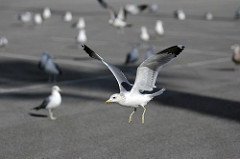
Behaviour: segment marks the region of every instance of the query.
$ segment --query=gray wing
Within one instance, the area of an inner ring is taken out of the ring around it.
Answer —
[[[121,92],[130,91],[132,87],[132,85],[127,79],[121,70],[116,67],[113,65],[108,63],[101,57],[87,46],[86,45],[82,45],[84,51],[91,57],[95,59],[99,60],[105,64],[112,73],[116,79],[118,83],[120,91]]]
[[[181,53],[184,48],[185,47],[181,45],[177,45],[166,49],[152,56],[147,59],[138,67],[135,81],[133,87],[131,91],[132,93],[148,91],[149,92],[154,90],[152,89],[156,87],[155,85],[158,74],[162,67],[172,60],[179,54]]]
[[[45,98],[41,104],[41,106],[40,104],[39,106],[32,108],[36,110],[45,109],[46,108],[50,101],[50,97],[46,97],[48,98]]]
[[[127,16],[127,12],[126,11],[123,7],[121,7],[118,13],[117,18],[123,21],[125,21]]]

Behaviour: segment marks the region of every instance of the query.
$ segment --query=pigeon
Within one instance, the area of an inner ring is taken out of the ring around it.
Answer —
[[[142,41],[147,42],[149,41],[150,37],[150,36],[146,27],[144,26],[141,27],[141,32],[140,37]]]
[[[155,27],[155,31],[157,34],[161,36],[164,35],[164,31],[163,24],[161,20],[157,20],[156,23]]]
[[[52,56],[48,56],[50,57],[48,58],[46,63],[44,67],[44,72],[48,74],[49,76],[49,82],[54,82],[56,81],[56,77],[57,75],[61,75],[62,73],[62,72],[59,67],[58,65],[53,62],[53,58]]]
[[[71,22],[72,20],[72,13],[70,12],[66,12],[63,17],[63,20],[66,22]]]
[[[181,9],[179,9],[174,12],[175,17],[179,20],[185,20],[186,18],[186,16],[183,10]]]
[[[82,43],[86,43],[87,41],[87,36],[85,30],[86,29],[81,29],[81,31],[80,29],[76,38],[77,43],[80,43],[78,44]]]
[[[134,109],[132,113],[130,114],[129,119],[129,124],[132,120],[132,116],[136,111],[138,107],[142,107],[144,110],[142,116],[142,124],[144,124],[144,115],[146,111],[145,107],[149,101],[151,101],[154,97],[162,94],[165,90],[165,88],[157,89],[155,85],[157,78],[159,72],[162,68],[164,66],[178,56],[183,50],[185,46],[181,45],[173,46],[157,53],[144,61],[137,69],[135,81],[133,85],[130,83],[120,69],[109,63],[87,46],[86,45],[82,45],[84,51],[91,57],[102,62],[103,64],[107,66],[112,73],[116,79],[119,85],[120,93],[116,93],[112,95],[105,103],[109,103],[113,102],[118,103],[122,106],[129,107]]]
[[[85,21],[83,17],[80,17],[77,22],[73,23],[72,26],[73,28],[80,29],[85,29],[85,24],[86,26]]]
[[[6,37],[0,37],[0,46],[1,48],[6,46],[8,43],[8,41]]]
[[[39,25],[37,24],[42,24],[42,19],[41,14],[38,13],[34,15],[34,24]]]
[[[152,46],[149,45],[146,53],[145,59],[147,59],[155,54],[153,52]]]
[[[32,19],[32,13],[30,12],[26,12],[22,13],[18,14],[18,15],[17,19],[21,22],[23,23],[27,23],[31,21]]]
[[[126,65],[132,63],[136,62],[139,58],[139,52],[137,48],[136,44],[134,44],[133,49],[132,48],[131,52],[128,53],[126,59],[125,63]]]
[[[237,44],[235,44],[231,46],[231,48],[233,51],[232,60],[235,64],[236,65],[235,70],[235,71],[239,71],[237,70],[240,68],[236,67],[240,65],[240,46]]]
[[[56,85],[52,87],[52,91],[50,96],[46,97],[41,104],[42,105],[36,106],[38,107],[33,108],[34,110],[47,109],[48,109],[50,118],[51,120],[55,120],[57,118],[53,116],[52,108],[53,109],[54,109],[60,106],[61,104],[62,99],[60,94],[61,90],[58,86],[56,86]]]
[[[42,56],[38,64],[38,67],[40,70],[44,70],[45,66],[47,62],[48,58],[50,58],[50,56],[46,51],[42,53]]]
[[[51,16],[51,12],[50,8],[47,7],[43,9],[42,14],[42,18],[45,20],[50,18]]]

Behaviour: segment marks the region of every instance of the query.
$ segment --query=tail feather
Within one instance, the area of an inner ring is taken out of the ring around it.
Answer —
[[[40,106],[38,106],[31,109],[38,110],[42,109],[42,107]]]

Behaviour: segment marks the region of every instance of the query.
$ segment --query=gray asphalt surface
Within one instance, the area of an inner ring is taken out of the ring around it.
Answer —
[[[240,42],[240,22],[233,19],[235,12],[240,5],[238,0],[201,0],[197,1],[183,0],[167,0],[157,1],[151,0],[147,3],[156,3],[160,6],[157,13],[144,12],[138,16],[128,16],[128,22],[133,24],[133,28],[128,28],[121,34],[107,23],[109,17],[108,12],[101,8],[97,2],[84,0],[46,0],[40,1],[34,0],[0,0],[0,36],[6,36],[10,44],[5,48],[0,48],[0,100],[0,159],[45,159],[49,158],[66,159],[140,159],[240,159],[240,100],[239,95],[240,73],[234,71],[234,65],[231,60],[232,52],[229,46]],[[149,103],[145,116],[145,125],[141,124],[141,108],[134,114],[132,123],[128,124],[128,118],[132,110],[115,104],[104,104],[110,95],[118,91],[117,83],[112,75],[102,63],[90,59],[75,42],[77,31],[71,28],[71,24],[62,21],[62,14],[66,11],[73,11],[74,21],[81,15],[86,19],[88,41],[87,45],[104,57],[107,61],[120,67],[131,81],[135,80],[135,67],[144,59],[147,48],[145,44],[140,46],[141,59],[134,65],[124,66],[125,56],[134,43],[140,43],[139,36],[141,26],[145,25],[150,30],[151,38],[150,42],[155,52],[177,44],[182,44],[187,47],[180,56],[170,63],[160,72],[157,84],[159,88],[163,87],[168,88],[166,92]],[[52,83],[47,82],[47,76],[38,70],[37,65],[43,51],[47,51],[54,56],[55,60],[64,72],[56,84],[62,88],[63,105],[53,112],[59,118],[55,121],[50,121],[47,111],[43,110],[37,112],[30,109],[42,103],[43,98],[50,94]],[[25,25],[19,23],[16,18],[18,13],[25,11],[39,12],[44,6],[49,6],[53,11],[53,17],[37,27],[30,23]],[[163,20],[166,33],[164,37],[156,37],[154,33],[154,26],[157,19]],[[187,20],[179,21],[173,18],[173,10],[181,8],[187,13]],[[116,9],[127,3],[142,3],[146,1],[129,1],[105,0]],[[203,16],[206,11],[211,11],[216,18],[212,21],[204,21]]]

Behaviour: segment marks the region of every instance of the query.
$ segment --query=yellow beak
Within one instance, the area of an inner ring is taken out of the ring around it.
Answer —
[[[111,102],[113,100],[107,100],[105,103],[107,104]]]

